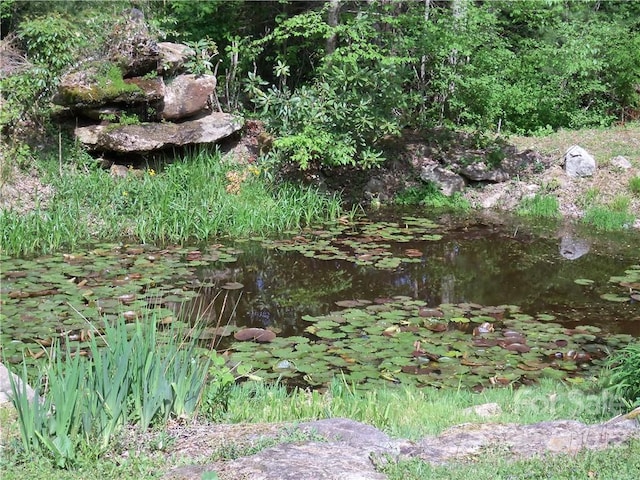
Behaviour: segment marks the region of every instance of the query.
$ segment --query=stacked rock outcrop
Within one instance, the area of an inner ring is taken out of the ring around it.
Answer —
[[[156,43],[150,36],[140,10],[132,9],[124,20],[115,26],[104,55],[97,59],[89,60],[62,78],[53,102],[70,109],[85,125],[75,128],[75,137],[90,150],[125,153],[141,153],[188,145],[214,143],[243,128],[243,120],[231,114],[213,111],[211,101],[216,85],[216,78],[212,75],[196,75],[187,73],[185,65],[196,53],[186,45],[167,42]]]

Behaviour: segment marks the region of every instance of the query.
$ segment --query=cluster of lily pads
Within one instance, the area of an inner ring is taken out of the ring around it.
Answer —
[[[384,382],[440,387],[460,387],[480,389],[490,385],[527,384],[544,377],[577,381],[595,371],[610,350],[624,345],[633,338],[629,335],[604,335],[598,327],[584,326],[569,329],[551,321],[551,315],[531,316],[520,312],[519,307],[511,305],[491,307],[474,304],[444,304],[430,309],[424,302],[406,297],[399,296],[387,299],[343,301],[337,305],[344,308],[321,316],[305,316],[307,336],[277,338],[258,344],[250,342],[233,344],[231,359],[237,362],[249,362],[267,378],[302,378],[309,385],[323,385],[339,372],[348,381],[372,386]]]
[[[313,230],[304,235],[296,235],[290,239],[263,241],[263,247],[288,252],[298,252],[306,257],[324,260],[344,260],[363,266],[372,266],[379,269],[395,269],[403,263],[419,263],[423,254],[419,249],[409,248],[397,252],[391,244],[400,244],[415,241],[436,241],[442,238],[442,234],[434,232],[439,226],[430,219],[406,216],[397,222],[364,222],[352,224],[339,224],[330,228]]]
[[[631,335],[611,335],[589,324],[570,328],[557,323],[554,314],[527,315],[514,305],[486,306],[470,303],[430,306],[424,301],[406,296],[387,298],[337,301],[335,310],[319,316],[301,315],[305,326],[294,336],[283,336],[277,324],[265,328],[245,327],[220,316],[197,330],[198,338],[209,348],[227,348],[230,362],[250,364],[260,376],[270,379],[284,378],[314,386],[324,385],[339,373],[347,380],[372,387],[382,382],[423,386],[483,388],[488,385],[527,384],[545,376],[575,381],[596,372],[608,352],[631,341]],[[185,304],[197,304],[207,289],[230,294],[245,287],[227,265],[236,263],[242,251],[219,244],[200,249],[101,244],[81,253],[58,254],[32,259],[2,258],[0,337],[3,358],[15,362],[37,363],[57,337],[79,349],[87,348],[90,332],[121,317],[131,322],[144,318],[151,309],[163,324],[190,320],[177,314]],[[405,216],[397,222],[361,222],[311,228],[283,240],[257,239],[263,247],[320,260],[339,260],[383,271],[395,270],[405,263],[423,262],[423,251],[407,246],[440,239],[439,227],[429,219]],[[633,305],[640,302],[640,265],[634,265],[609,281],[617,286],[616,293],[602,293],[601,299]],[[595,283],[582,277],[574,282],[588,289]],[[192,317],[202,316],[199,310]]]
[[[198,296],[203,288],[214,287],[231,290],[242,288],[242,284],[224,278],[200,280],[197,269],[214,262],[229,263],[235,262],[240,251],[214,244],[206,252],[184,248],[162,249],[149,246],[129,246],[101,244],[83,253],[50,255],[32,259],[17,259],[3,258],[2,282],[0,289],[2,308],[0,314],[2,355],[9,361],[32,363],[45,354],[45,348],[51,345],[55,338],[60,338],[80,349],[87,347],[89,332],[121,316],[130,321],[144,318],[151,310],[166,323],[174,322],[181,304]]]

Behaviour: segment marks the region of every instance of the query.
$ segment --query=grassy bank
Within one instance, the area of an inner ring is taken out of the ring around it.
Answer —
[[[545,382],[537,386],[518,389],[493,389],[477,394],[468,391],[392,388],[369,392],[359,391],[337,379],[326,393],[298,391],[288,393],[284,387],[251,383],[235,387],[230,392],[227,412],[218,420],[231,423],[242,422],[255,423],[257,432],[266,422],[294,422],[333,417],[346,417],[374,425],[394,437],[417,439],[465,422],[527,423],[555,419],[574,419],[589,423],[605,420],[613,415],[611,396],[569,387],[557,382]],[[26,457],[17,450],[17,432],[10,426],[4,429],[2,466],[5,479],[93,478],[148,479],[159,478],[172,467],[184,464],[229,460],[252,454],[278,443],[302,441],[311,439],[283,427],[279,434],[246,444],[232,441],[222,443],[204,458],[186,458],[172,453],[173,438],[157,427],[149,433],[136,438],[135,430],[130,430],[106,451],[98,455],[95,449],[87,446],[81,451],[73,468],[61,471],[46,457]],[[464,479],[472,475],[478,479],[510,478],[587,478],[587,472],[595,472],[598,478],[634,479],[640,467],[640,441],[633,441],[629,445],[595,452],[584,452],[574,456],[561,455],[547,458],[514,461],[506,449],[485,450],[477,458],[436,467],[417,460],[390,463],[383,469],[390,479]],[[488,420],[463,412],[464,408],[492,401],[500,405],[503,412]],[[6,409],[1,415],[4,426],[11,418]],[[215,430],[215,424],[205,429]]]
[[[173,466],[239,458],[280,443],[308,440],[312,437],[281,424],[344,416],[376,427],[393,437],[416,440],[465,422],[529,423],[557,419],[568,419],[591,423],[603,421],[640,403],[637,373],[640,344],[634,343],[612,358],[612,369],[603,373],[614,382],[612,388],[603,389],[604,382],[589,378],[572,386],[549,379],[531,387],[486,389],[479,394],[465,389],[412,388],[391,385],[370,391],[336,377],[325,391],[292,389],[255,380],[233,385],[238,374],[252,376],[244,365],[233,370],[225,366],[223,357],[199,346],[193,331],[177,324],[162,328],[153,316],[134,324],[92,325],[86,344],[50,346],[39,380],[32,381],[38,394],[44,394],[45,402],[27,401],[26,392],[14,387],[16,411],[0,409],[3,479],[96,478],[144,479],[159,478]],[[475,468],[478,478],[508,478],[509,471],[534,471],[560,478],[569,472],[596,469],[607,474],[597,478],[633,478],[629,473],[638,469],[640,441],[626,446],[564,459],[535,459],[513,463],[507,450],[486,451],[470,465],[456,463],[435,468],[417,460],[389,464],[383,468],[390,478],[462,478]],[[229,424],[222,442],[204,456],[198,448],[189,456],[172,448],[183,429],[195,425],[210,433],[221,423]],[[254,424],[256,433],[267,424],[277,424],[276,433],[251,442],[235,441],[233,424]],[[500,411],[489,419],[464,409],[485,403],[496,403]],[[614,460],[625,459],[620,466]]]
[[[49,252],[63,248],[71,249],[91,241],[121,240],[154,244],[200,242],[225,235],[239,236],[274,234],[326,219],[335,219],[343,214],[338,197],[324,195],[311,188],[286,184],[273,186],[262,178],[260,169],[254,166],[238,166],[224,161],[218,152],[203,149],[189,154],[183,159],[167,165],[163,172],[132,170],[120,177],[115,177],[100,168],[82,172],[68,166],[60,168],[57,164],[49,164],[43,177],[44,182],[52,184],[55,194],[45,205],[25,214],[10,210],[0,212],[0,224],[2,253],[10,255],[25,255]]]

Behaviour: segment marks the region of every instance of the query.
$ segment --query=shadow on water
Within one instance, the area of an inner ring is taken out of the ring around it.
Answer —
[[[222,270],[203,268],[197,273],[202,281],[210,281],[217,278],[241,282],[245,286],[233,300],[226,299],[227,314],[233,304],[235,324],[242,326],[274,328],[283,335],[300,335],[307,324],[299,319],[304,315],[322,315],[336,309],[335,301],[359,299],[370,300],[398,296],[424,301],[430,306],[468,302],[484,305],[518,305],[522,311],[532,314],[545,313],[557,316],[555,321],[569,327],[586,324],[597,326],[610,333],[628,333],[640,337],[640,311],[638,302],[615,303],[604,300],[599,296],[615,289],[609,278],[640,262],[640,237],[636,231],[611,234],[595,234],[583,228],[569,225],[547,225],[534,228],[517,219],[498,222],[440,218],[440,223],[446,225],[442,239],[435,241],[414,241],[390,244],[391,254],[400,255],[407,250],[418,250],[421,255],[416,263],[403,263],[394,269],[379,269],[345,260],[326,260],[306,257],[299,252],[285,252],[274,249],[264,249],[259,242],[243,242],[235,245],[244,252],[233,267]],[[196,301],[200,307],[212,303],[219,318],[222,306],[218,288],[204,289]],[[576,284],[575,279],[588,279],[594,282],[587,286]]]

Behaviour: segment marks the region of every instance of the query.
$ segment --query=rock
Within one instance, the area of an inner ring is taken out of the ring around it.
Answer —
[[[111,151],[124,153],[137,152],[147,152],[193,144],[199,144],[214,143],[234,133],[242,128],[243,120],[231,114],[219,113],[212,113],[201,118],[177,124],[168,122],[164,123],[148,123],[137,125],[98,125],[75,128],[75,135],[88,149],[96,151]]]
[[[344,418],[335,418],[299,424],[298,429],[325,437],[328,442],[310,441],[294,444],[281,444],[244,458],[195,467],[178,467],[170,472],[164,479],[179,480],[199,480],[204,472],[217,472],[220,479],[234,479],[249,478],[253,480],[293,480],[313,478],[315,480],[385,480],[387,476],[376,471],[376,464],[385,461],[386,456],[396,457],[409,442],[392,440],[385,434],[374,427]]]
[[[152,72],[157,71],[159,58],[159,49],[157,44],[150,34],[143,17],[138,14],[140,10],[133,8],[127,12],[123,19],[115,25],[109,36],[107,45],[108,49],[107,58],[113,63],[119,66],[125,77],[131,77],[142,76]]]
[[[470,180],[475,181],[487,181],[496,183],[500,183],[509,180],[510,176],[508,173],[500,168],[493,169],[489,169],[484,162],[478,162],[463,167],[459,169],[458,173]]]
[[[596,162],[593,156],[592,156],[580,146],[574,145],[567,150],[564,157],[564,164],[565,172],[568,176],[575,177],[579,177],[592,176],[595,172],[596,166]]]
[[[485,404],[477,405],[464,409],[463,412],[466,415],[476,415],[480,417],[485,418],[498,415],[502,413],[501,407],[496,403],[487,403]]]
[[[189,117],[203,111],[209,107],[210,95],[214,92],[216,85],[216,78],[211,75],[202,75],[198,76],[191,74],[186,75],[179,75],[166,85],[164,100],[164,106],[160,116],[166,120],[175,120]]]
[[[13,378],[19,388],[23,388],[23,385],[25,386],[29,400],[33,399],[35,394],[34,390],[29,385],[25,385],[19,377],[10,371],[0,362],[0,404],[11,402],[13,394],[10,377],[14,377]]]
[[[176,467],[164,476],[164,480],[199,480],[208,472],[215,472],[220,480],[238,480],[243,479],[264,480],[325,479],[374,480],[388,478],[376,468],[390,461],[420,459],[434,465],[468,459],[473,455],[480,455],[487,449],[499,447],[509,452],[509,458],[515,460],[553,453],[574,453],[586,449],[596,450],[622,444],[633,438],[640,438],[640,422],[627,417],[636,415],[632,412],[626,416],[617,417],[610,421],[594,425],[586,425],[576,421],[550,421],[527,425],[493,423],[472,424],[468,423],[449,428],[437,436],[427,436],[416,442],[391,438],[374,427],[343,418],[329,419],[299,424],[294,428],[323,437],[326,441],[310,440],[294,443],[283,443],[250,456],[203,465]],[[201,437],[189,440],[197,444],[215,445],[217,436],[231,433],[223,431],[215,433],[209,439]],[[476,406],[491,412],[497,412],[495,403]],[[245,425],[247,429],[256,432],[265,426]]]
[[[623,156],[617,156],[613,158],[612,158],[610,162],[612,166],[621,170],[627,170],[631,168],[632,166],[630,162]]]
[[[168,42],[158,42],[159,57],[157,71],[159,75],[168,76],[173,76],[183,71],[185,62],[192,56],[196,54],[193,49],[183,44]]]
[[[117,68],[107,63],[90,65],[81,71],[72,72],[62,77],[56,94],[53,99],[53,103],[78,109],[93,109],[103,107],[110,104],[133,105],[139,104],[143,105],[156,104],[164,98],[164,83],[162,78],[146,79],[137,77],[123,80]]]
[[[431,164],[422,166],[420,176],[423,181],[429,181],[433,182],[437,185],[444,195],[449,196],[462,191],[466,186],[464,179],[460,176],[435,164]]]

